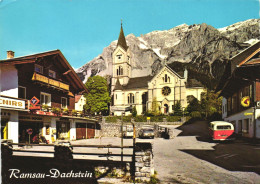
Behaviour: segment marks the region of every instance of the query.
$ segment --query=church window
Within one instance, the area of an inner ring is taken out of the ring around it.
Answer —
[[[167,82],[167,74],[165,74],[165,82]]]
[[[123,69],[124,68],[120,67],[120,75],[123,75]]]
[[[122,54],[118,54],[120,55],[117,55],[117,58],[120,60],[122,56]]]
[[[123,67],[119,66],[117,70],[117,75],[123,75]]]
[[[170,77],[168,77],[168,82],[170,82]]]
[[[134,102],[134,95],[135,94],[131,93],[129,94],[128,95],[128,104],[133,104]]]
[[[162,88],[162,93],[164,96],[168,96],[171,92],[171,91],[170,87],[166,86]]]

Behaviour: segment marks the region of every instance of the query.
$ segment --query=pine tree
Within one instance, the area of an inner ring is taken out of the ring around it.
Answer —
[[[182,112],[183,114],[182,109],[180,101],[176,101],[178,102],[174,105],[174,115],[178,116],[182,116]]]

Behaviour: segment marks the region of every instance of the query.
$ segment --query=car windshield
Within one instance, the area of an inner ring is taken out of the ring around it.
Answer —
[[[147,133],[153,133],[153,129],[144,129],[144,132]]]

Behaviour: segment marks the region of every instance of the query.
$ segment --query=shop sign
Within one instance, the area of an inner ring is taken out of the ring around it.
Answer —
[[[26,105],[25,107],[25,101],[16,99],[8,98],[4,97],[0,97],[0,107],[4,107],[12,109],[25,109]]]
[[[241,101],[241,105],[244,107],[249,107],[250,105],[250,97],[248,96],[244,96],[246,97],[243,97]]]
[[[30,101],[30,105],[29,109],[40,109],[40,107],[39,106],[35,106],[41,101],[34,96]]]
[[[245,116],[253,115],[253,113],[244,113]]]
[[[34,116],[19,116],[19,120],[23,120],[32,121],[43,121],[43,118],[42,117]]]
[[[259,108],[260,108],[260,101],[257,101],[256,103],[256,107]]]

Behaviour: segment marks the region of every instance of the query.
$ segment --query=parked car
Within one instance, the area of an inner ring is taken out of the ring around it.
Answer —
[[[233,124],[232,124],[228,122],[222,121],[214,121],[210,123],[209,129],[209,133],[213,141],[214,140],[218,140],[222,141],[227,140],[234,140],[234,128]]]
[[[123,129],[123,137],[127,138],[132,137],[133,137],[133,127],[130,125],[126,125],[128,126],[124,126]]]
[[[154,129],[150,128],[142,128],[139,132],[139,138],[152,138],[153,140],[154,136]]]

